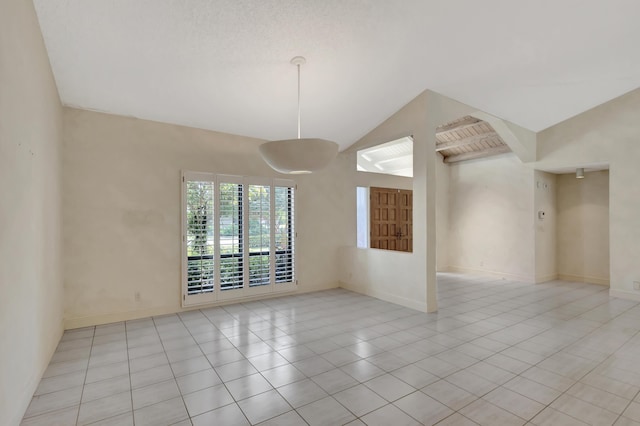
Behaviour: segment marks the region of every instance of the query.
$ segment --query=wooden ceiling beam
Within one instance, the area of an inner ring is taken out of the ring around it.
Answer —
[[[482,122],[482,120],[469,116],[463,120],[457,121],[453,123],[443,125],[436,128],[436,135],[447,133],[456,130],[462,130],[466,128],[474,126]]]
[[[511,150],[507,145],[491,148],[480,151],[472,152],[451,156],[444,158],[444,163],[454,163],[482,158],[501,154],[511,152]]]
[[[437,143],[436,146],[436,151],[438,152],[443,151],[449,149],[456,148],[464,146],[473,144],[491,138],[498,138],[499,140],[499,135],[495,132],[488,132],[482,134],[469,137],[457,140]]]

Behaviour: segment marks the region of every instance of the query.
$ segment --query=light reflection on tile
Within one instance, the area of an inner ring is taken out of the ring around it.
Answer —
[[[440,311],[430,315],[345,290],[338,289],[204,309],[65,332],[23,421],[23,425],[84,423],[99,420],[99,424],[151,424],[170,421],[181,425],[220,422],[235,424],[387,424],[390,418],[399,424],[433,423],[456,424],[488,423],[521,424],[629,424],[640,421],[640,368],[635,361],[640,357],[640,304],[610,298],[605,287],[561,281],[534,284],[442,272],[438,277]]]

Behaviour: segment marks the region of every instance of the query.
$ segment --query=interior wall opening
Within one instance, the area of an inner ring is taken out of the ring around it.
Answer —
[[[575,171],[557,175],[557,205],[558,211],[557,244],[558,276],[563,280],[604,285],[610,285],[609,215],[609,170],[601,170],[585,168],[583,178],[579,178]]]
[[[413,193],[410,180],[406,179],[401,183],[405,186],[393,186],[400,183],[397,177],[404,178],[413,178],[413,140],[412,136],[407,136],[357,151],[357,171],[381,175],[397,176],[396,178],[372,177],[367,180],[369,186],[359,186],[356,190],[357,234],[357,247],[407,252],[413,252]]]

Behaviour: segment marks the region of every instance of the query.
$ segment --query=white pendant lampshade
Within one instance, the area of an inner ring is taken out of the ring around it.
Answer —
[[[292,58],[291,63],[297,66],[298,74],[298,139],[278,140],[264,143],[259,148],[260,154],[268,165],[278,172],[288,174],[306,174],[318,171],[328,166],[338,153],[339,147],[337,143],[323,139],[311,138],[300,138],[300,66],[306,62],[305,58],[299,56]]]
[[[338,152],[338,144],[327,140],[310,138],[295,139],[272,141],[263,144],[258,148],[264,160],[276,171],[287,174],[308,174],[322,169],[328,166],[331,161],[335,158]]]
[[[576,178],[579,179],[583,179],[585,177],[584,174],[584,168],[577,168],[576,171]]]

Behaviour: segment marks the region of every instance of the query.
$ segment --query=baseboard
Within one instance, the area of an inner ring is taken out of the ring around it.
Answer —
[[[420,302],[410,299],[402,297],[389,293],[368,288],[368,287],[350,284],[340,281],[340,287],[350,291],[370,296],[382,300],[406,307],[422,312],[427,312],[427,306],[426,302]]]
[[[543,283],[551,281],[558,280],[559,279],[559,275],[557,274],[549,274],[551,275],[536,276],[535,282],[536,284]]]
[[[580,282],[606,286],[610,286],[610,280],[607,278],[601,278],[585,276],[572,275],[568,274],[559,274],[558,276],[560,280],[567,281],[576,282]]]
[[[612,297],[629,300],[636,301],[640,301],[640,294],[639,292],[635,292],[624,290],[610,289],[609,292],[610,297]]]
[[[337,282],[324,285],[306,286],[302,289],[299,288],[293,291],[277,293],[270,293],[237,299],[220,301],[214,303],[184,308],[177,306],[156,307],[145,309],[133,310],[86,316],[65,319],[64,328],[66,330],[125,321],[139,319],[154,316],[167,315],[176,313],[240,303],[262,300],[291,295],[308,293],[338,288],[339,284]]]
[[[534,277],[525,275],[515,274],[496,271],[487,270],[456,266],[449,266],[448,268],[449,272],[460,273],[467,273],[491,277],[523,282],[530,283],[535,283],[536,281]]]

